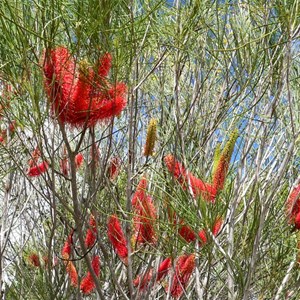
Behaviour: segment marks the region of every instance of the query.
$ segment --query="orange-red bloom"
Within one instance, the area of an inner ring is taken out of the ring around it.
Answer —
[[[76,155],[75,158],[75,164],[77,169],[81,167],[84,160],[83,154],[81,153],[80,153]]]
[[[189,279],[195,268],[195,256],[196,255],[193,254],[189,255],[184,255],[179,257],[177,261],[175,269],[175,273],[172,280],[170,292],[171,292],[172,297],[177,298],[179,298],[182,294],[188,283]]]
[[[146,195],[147,181],[146,177],[142,177],[142,178],[139,183],[137,187],[136,191],[133,196],[132,200],[132,204],[133,208],[138,208],[140,207],[140,203],[144,201],[146,199]]]
[[[146,273],[141,275],[138,275],[133,281],[133,283],[135,287],[139,287],[139,290],[144,290],[148,287],[153,275],[153,269],[149,269],[151,270],[146,271]]]
[[[126,240],[122,229],[118,218],[116,215],[111,215],[108,221],[108,237],[110,241],[113,246],[115,251],[121,260],[126,264],[128,263],[128,255],[127,242]]]
[[[28,260],[32,266],[37,267],[41,266],[40,265],[40,261],[39,257],[37,253],[32,253],[28,256]]]
[[[163,279],[168,273],[171,267],[172,260],[170,259],[172,258],[166,258],[166,259],[162,261],[158,268],[156,281],[159,281]]]
[[[143,208],[142,206],[139,210],[136,210],[137,215],[134,218],[135,238],[137,242],[141,244],[146,243],[152,243],[152,244],[156,243],[157,238],[154,226],[155,225],[156,217],[156,210],[153,204],[152,198],[149,196],[147,196],[146,200],[143,204]]]
[[[215,236],[217,236],[220,231],[221,228],[223,223],[223,219],[221,217],[217,217],[217,218],[214,223],[212,229],[212,234]]]
[[[72,230],[67,239],[63,247],[61,252],[64,259],[68,259],[69,258],[71,254],[71,250],[73,242],[73,234],[74,230]]]
[[[35,166],[29,168],[27,175],[30,177],[34,177],[39,176],[47,171],[47,170],[49,166],[47,161],[46,160],[41,163]]]
[[[288,219],[289,224],[293,224],[295,227],[295,229],[299,230],[300,228],[300,182],[298,185],[293,188],[286,202],[286,208]]]
[[[223,219],[221,217],[217,217],[217,218],[214,223],[212,229],[212,234],[215,236],[217,236],[220,231],[221,228],[223,223]],[[207,233],[205,229],[203,229],[199,231],[198,235],[201,241],[201,246],[204,246],[207,242],[208,238],[207,237]]]
[[[189,243],[195,241],[196,239],[196,235],[193,230],[192,230],[190,226],[184,224],[182,225],[181,225],[178,231],[179,234],[185,241]]]
[[[110,84],[105,78],[108,74],[111,64],[111,58],[110,54],[105,54],[100,60],[98,66],[98,74],[94,72],[93,68],[84,63],[82,63],[78,71],[76,69],[74,59],[66,48],[60,47],[45,52],[44,65],[45,85],[48,96],[51,102],[52,111],[62,123],[66,123],[77,126],[94,126],[98,121],[118,115],[126,107],[126,86],[122,83]]]
[[[146,271],[146,273],[142,275],[138,275],[134,280],[133,282],[134,286],[139,287],[139,290],[143,290],[148,287],[151,280],[152,279],[154,270],[153,269],[149,269],[151,270]],[[168,273],[171,267],[171,258],[166,258],[166,259],[162,261],[158,268],[157,272],[156,277],[153,283],[154,284],[159,281],[163,279]]]
[[[94,244],[96,240],[97,236],[96,222],[94,216],[92,215],[91,214],[89,222],[90,228],[88,228],[85,240],[85,244],[87,248],[91,248]]]
[[[168,155],[164,157],[164,162],[167,167],[169,171],[178,181],[182,186],[185,190],[188,186],[190,184],[194,197],[198,197],[201,195],[205,199],[214,203],[217,191],[211,184],[203,182],[202,180],[196,177],[191,173],[186,170],[182,164],[178,162],[172,154],[168,154]]]
[[[111,180],[113,180],[118,176],[120,169],[120,159],[117,157],[113,157],[110,161],[109,167],[108,170],[108,175]]]
[[[92,276],[90,272],[88,272],[86,276],[82,279],[80,286],[80,288],[84,295],[85,294],[90,294],[96,286]],[[92,261],[92,267],[97,277],[100,275],[100,258],[99,256],[95,256]]]
[[[154,206],[153,201],[151,196],[147,195],[145,190],[147,186],[147,180],[144,176],[140,182],[134,195],[132,199],[133,210],[135,214],[134,219],[134,223],[135,235],[134,239],[139,243],[143,244],[144,243],[155,243],[157,239],[154,226],[157,217],[156,214],[156,210]]]
[[[73,286],[77,286],[78,282],[78,276],[77,271],[74,265],[71,261],[67,261],[66,264],[66,270],[69,276],[71,281],[71,285]]]

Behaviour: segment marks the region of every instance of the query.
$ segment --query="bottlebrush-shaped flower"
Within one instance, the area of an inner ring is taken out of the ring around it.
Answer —
[[[150,284],[153,274],[153,269],[149,269],[151,270],[146,271],[146,273],[139,275],[133,280],[133,284],[134,286],[139,288],[140,291],[142,291],[146,289]]]
[[[146,194],[147,180],[144,176],[140,181],[138,185],[137,189],[132,199],[133,212],[135,213],[134,220],[134,225],[135,233],[134,240],[139,243],[155,243],[157,238],[156,237],[155,228],[154,228],[157,216],[156,215],[156,210],[153,203],[152,197]]]
[[[45,53],[44,63],[43,67],[45,78],[45,85],[46,91],[51,102],[52,113],[57,116],[62,123],[68,123],[72,121],[74,113],[74,109],[73,96],[74,88],[77,82],[74,60],[67,49],[63,47],[58,47],[51,50],[47,50]]]
[[[89,225],[90,227],[88,228],[85,240],[85,244],[87,248],[91,248],[95,243],[97,236],[96,222],[94,216],[92,215],[90,216]]]
[[[214,236],[217,236],[219,233],[223,223],[223,219],[221,217],[217,217],[212,227],[211,231]],[[207,239],[207,234],[206,230],[203,229],[199,231],[198,235],[201,242],[201,246],[203,246],[207,243],[208,237]]]
[[[193,230],[192,230],[190,226],[187,225],[182,222],[181,221],[182,226],[181,224],[178,231],[178,233],[186,242],[191,243],[189,242],[194,242],[196,239],[196,235]]]
[[[66,266],[66,272],[67,272],[69,276],[71,281],[71,285],[76,287],[78,283],[78,276],[76,268],[72,262],[71,261],[67,261],[65,262]]]
[[[160,281],[161,280],[167,275],[171,267],[172,262],[171,258],[166,258],[166,259],[162,261],[158,268],[156,281]]]
[[[137,187],[136,191],[134,194],[131,203],[132,201],[132,207],[135,209],[139,209],[141,205],[142,202],[145,201],[146,197],[147,197],[146,195],[147,181],[146,177],[142,177],[142,178],[139,183]]]
[[[199,179],[185,169],[183,165],[177,161],[173,155],[169,154],[164,158],[164,162],[168,169],[171,174],[177,179],[184,189],[188,188],[188,184],[190,184],[194,197],[202,196],[205,199],[214,203],[217,191],[211,184],[203,182],[201,179]]]
[[[217,217],[217,218],[214,223],[212,229],[212,233],[215,237],[216,236],[218,235],[223,224],[223,219],[221,217]]]
[[[120,171],[120,159],[118,157],[114,157],[110,160],[109,164],[108,173],[108,175],[111,180],[115,180],[118,175]]]
[[[230,136],[230,137],[223,150],[220,155],[218,153],[219,158],[217,164],[215,161],[214,165],[215,165],[213,174],[212,178],[213,186],[217,191],[222,190],[224,187],[225,181],[229,167],[230,161],[238,135],[238,131],[236,129]]]
[[[44,70],[46,91],[51,102],[52,107],[52,111],[62,123],[67,123],[76,126],[93,126],[100,121],[118,115],[126,107],[126,85],[122,83],[110,84],[105,78],[108,74],[111,63],[111,58],[110,54],[105,54],[100,60],[97,68],[98,74],[94,72],[94,69],[84,62],[80,64],[78,72],[75,67],[74,59],[66,48],[62,47],[58,47],[46,52],[44,60]]]
[[[300,182],[297,186],[293,187],[293,188],[286,202],[286,210],[289,224],[293,224],[295,227],[295,229],[299,230],[300,228]]]
[[[71,250],[73,242],[73,236],[74,230],[72,230],[67,239],[62,249],[61,253],[63,258],[65,259],[69,259],[69,258],[71,254]]]
[[[35,166],[29,168],[27,175],[30,177],[34,177],[39,176],[47,171],[47,170],[49,166],[47,161],[46,160],[41,163]]]
[[[80,288],[83,294],[90,294],[96,286],[96,285],[92,276],[90,272],[88,272],[86,276],[82,279],[80,286]],[[94,272],[97,277],[100,275],[100,258],[99,256],[95,256],[92,261],[92,267]]]
[[[169,171],[179,182],[179,183],[183,185],[186,184],[187,179],[188,177],[188,173],[185,168],[182,164],[178,162],[172,154],[169,154],[164,157],[164,162]]]
[[[195,256],[196,255],[193,254],[189,255],[184,255],[179,257],[177,261],[175,269],[175,273],[173,277],[170,290],[171,296],[175,298],[179,298],[182,294],[187,285],[191,275],[193,272],[195,268]]]
[[[149,269],[145,274],[139,275],[135,278],[133,282],[134,286],[139,287],[139,290],[145,290],[149,285],[153,276],[154,269]],[[166,258],[166,259],[162,261],[160,265],[158,267],[157,273],[154,280],[153,285],[157,282],[161,281],[168,273],[171,267],[171,262],[172,264],[171,258]]]
[[[37,253],[32,253],[28,256],[28,260],[31,265],[35,267],[40,267],[40,261],[39,257]]]
[[[154,226],[155,226],[156,218],[157,218],[156,214],[156,210],[153,203],[152,198],[148,195],[141,205],[140,208],[134,210],[135,215],[134,220],[135,238],[136,242],[140,244],[149,243],[155,244],[157,240],[157,238]]]
[[[127,265],[128,261],[128,255],[127,242],[126,240],[122,229],[118,218],[116,215],[111,215],[108,221],[108,237],[115,251],[121,260]]]
[[[77,169],[81,167],[83,163],[84,159],[83,155],[84,154],[80,153],[76,155],[75,158],[75,165]]]
[[[204,246],[207,242],[207,237],[206,232],[203,228],[202,230],[200,230],[198,234],[201,244],[201,246]]]
[[[146,141],[144,149],[144,154],[145,156],[149,156],[153,155],[153,152],[155,144],[156,138],[156,134],[157,120],[155,119],[151,119],[149,123],[147,132]]]

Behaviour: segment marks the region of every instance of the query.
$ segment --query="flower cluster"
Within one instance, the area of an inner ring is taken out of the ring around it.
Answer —
[[[41,156],[41,154],[39,148],[36,148],[32,153],[31,158],[28,163],[29,164],[29,168],[27,174],[30,177],[34,177],[39,176],[47,171],[47,170],[49,166],[47,161],[45,160],[44,160],[40,163],[38,163],[38,161]]]
[[[122,83],[111,84],[107,78],[111,66],[112,56],[108,53],[104,54],[99,60],[95,67],[90,67],[86,61],[80,62],[78,69],[74,59],[66,47],[55,47],[57,48],[45,50],[43,68],[45,79],[45,89],[50,101],[52,112],[62,124],[69,124],[73,126],[81,127],[85,126],[92,127],[98,122],[120,114],[126,105],[126,85]]]
[[[132,199],[132,204],[134,216],[134,226],[135,234],[133,240],[140,244],[148,243],[155,244],[157,238],[155,231],[155,222],[157,217],[156,214],[156,210],[153,203],[152,197],[146,193],[147,184],[147,180],[144,176],[139,183],[136,191]]]

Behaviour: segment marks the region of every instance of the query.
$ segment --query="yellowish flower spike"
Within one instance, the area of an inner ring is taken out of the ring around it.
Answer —
[[[218,164],[220,159],[221,153],[221,143],[218,143],[215,150],[213,162],[212,175],[213,178],[214,176],[214,175],[217,169]]]
[[[214,160],[214,166],[213,175],[212,179],[213,185],[216,189],[217,190],[222,190],[224,187],[225,181],[229,166],[230,161],[236,141],[238,137],[238,130],[234,130],[231,134],[229,139],[226,144],[217,161],[216,163]]]
[[[144,149],[144,155],[147,156],[152,156],[156,139],[157,121],[156,119],[151,119],[148,126],[147,133],[146,141]]]

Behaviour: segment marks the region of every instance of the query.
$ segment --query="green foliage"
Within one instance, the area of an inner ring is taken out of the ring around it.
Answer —
[[[132,284],[136,276],[157,268],[163,258],[172,257],[174,266],[179,255],[196,253],[197,266],[182,297],[189,299],[270,299],[299,299],[297,252],[297,234],[292,232],[287,220],[284,205],[292,186],[299,176],[299,153],[298,149],[300,129],[299,84],[299,1],[173,1],[150,0],[140,1],[115,0],[85,1],[54,0],[22,1],[3,0],[0,4],[0,93],[1,115],[0,175],[1,181],[0,228],[0,279],[6,299],[83,299],[80,287],[71,287],[61,252],[69,234],[74,229],[72,254],[80,279],[86,275],[93,255],[101,256],[101,272],[95,291],[86,299],[137,299],[162,299],[171,294],[166,287],[171,283],[170,276],[143,293]],[[83,60],[94,66],[103,53],[110,52],[113,58],[109,82],[125,82],[127,86],[127,107],[119,116],[101,123],[92,128],[79,128],[61,125],[50,111],[51,101],[46,95],[43,71],[45,50],[65,45],[75,58],[77,67]],[[155,224],[157,244],[131,245],[133,252],[126,266],[120,261],[107,237],[107,218],[113,214],[118,215],[127,240],[132,238],[135,214],[131,204],[131,199],[143,174],[148,178],[147,195],[151,196],[158,216]],[[167,153],[173,154],[195,176],[206,182],[214,175],[221,155],[233,155],[224,189],[217,194],[215,205],[200,197],[194,197],[190,187],[184,187],[177,178],[169,173],[162,161]],[[33,268],[24,257],[31,247],[58,260],[58,266]],[[47,160],[50,166],[47,172],[35,178],[28,178],[29,161],[36,146],[42,151],[39,161]],[[151,118],[157,119],[157,138],[153,157],[144,158],[143,152],[148,124]],[[91,249],[83,249],[90,214],[95,216],[97,223],[97,240]],[[181,219],[196,235],[196,241],[188,243],[179,233]],[[115,180],[109,177],[110,160],[115,157],[120,159],[120,171]],[[220,233],[214,238],[211,233],[214,221],[219,215],[225,220]],[[84,155],[83,167],[76,169],[71,167],[78,152]],[[198,233],[202,229],[208,230],[208,243],[201,248]],[[68,157],[69,172],[66,176],[61,169],[61,159]],[[16,124],[14,133],[7,129],[14,119]],[[6,85],[11,88],[8,99],[4,93]],[[92,154],[94,146],[99,150],[98,157]]]

